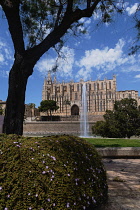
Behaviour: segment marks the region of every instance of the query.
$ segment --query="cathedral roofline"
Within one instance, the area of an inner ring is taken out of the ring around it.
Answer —
[[[87,83],[94,82],[98,82],[102,81],[103,82],[107,80],[108,81],[116,80],[116,74],[115,76],[114,74],[112,79],[109,79],[105,78],[100,80],[98,79],[94,80],[90,80],[84,81],[85,80],[81,78],[79,81],[75,82],[74,80],[69,80],[71,81],[65,82],[64,80],[61,82],[57,81],[56,77],[55,75],[53,80],[51,74],[51,71],[48,71],[48,73],[47,78],[45,75],[44,81],[51,81],[53,83],[57,84],[61,84],[74,83],[74,84],[79,83]]]

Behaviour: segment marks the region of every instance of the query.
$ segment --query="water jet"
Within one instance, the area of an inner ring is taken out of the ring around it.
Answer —
[[[89,137],[89,126],[88,121],[87,110],[88,112],[87,105],[87,94],[86,85],[85,82],[82,86],[82,92],[81,107],[80,122],[80,136],[83,137]]]

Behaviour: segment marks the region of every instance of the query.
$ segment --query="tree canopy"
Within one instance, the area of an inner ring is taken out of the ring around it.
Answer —
[[[140,107],[138,107],[137,102],[136,100],[131,98],[132,99],[125,98],[120,101],[116,101],[114,105],[114,109],[113,111],[107,110],[105,115],[104,116],[105,121],[100,121],[96,123],[95,124],[93,127],[93,134],[100,135],[104,137],[109,137],[122,138],[127,137],[129,138],[134,135],[140,135]]]
[[[4,114],[3,113],[2,105],[0,105],[0,115]]]
[[[116,6],[115,2],[108,0],[109,1],[97,0],[93,1],[89,0],[85,1],[86,0],[66,0],[68,1],[62,0],[57,0],[59,1],[53,0],[43,0],[45,1],[37,0],[39,1],[34,0],[30,1],[31,0],[23,0],[22,2],[21,0],[21,5],[20,9],[24,35],[27,36],[29,43],[31,47],[35,45],[44,39],[46,35],[50,34],[51,32],[62,24],[64,25],[65,21],[65,18],[69,18],[67,20],[67,24],[69,25],[69,29],[74,31],[74,33],[75,33],[78,26],[82,25],[83,24],[78,21],[83,17],[88,17],[92,16],[93,12],[96,13],[99,9],[102,13],[101,18],[103,22],[107,22],[111,21],[111,14],[115,11],[117,10],[117,12],[122,12],[123,8],[123,3],[117,6]],[[59,41],[59,48],[62,43],[62,36]]]
[[[42,112],[47,112],[48,116],[50,112],[50,117],[52,114],[52,112],[57,110],[58,108],[59,110],[59,105],[58,107],[56,101],[52,100],[45,100],[41,101],[39,108],[39,111]]]
[[[61,24],[65,15],[71,14],[73,17],[79,13],[79,17],[74,20],[73,18],[72,24],[68,27],[75,35],[77,32],[77,28],[84,23],[80,23],[79,20],[83,17],[89,17],[97,13],[100,14],[101,18],[100,22],[108,23],[112,21],[113,16],[117,12],[122,14],[125,10],[125,5],[128,1],[120,0],[119,2],[110,0],[105,0],[107,1],[101,0],[75,0],[71,1],[59,0],[58,1],[54,0],[48,0],[50,1],[44,0],[45,1],[39,0],[23,0],[19,3],[21,3],[20,11],[23,28],[23,32],[25,37],[27,37],[29,46],[32,47],[36,45],[42,41],[45,37],[47,35]],[[139,45],[140,37],[140,17],[139,13],[140,9],[140,4],[139,4],[135,13],[134,19],[135,21],[135,27],[137,30],[137,37],[134,46],[132,46],[131,51],[132,54],[140,49],[140,43]],[[63,45],[63,37],[61,37],[57,46],[54,47],[58,53]],[[85,29],[79,31],[85,34]]]

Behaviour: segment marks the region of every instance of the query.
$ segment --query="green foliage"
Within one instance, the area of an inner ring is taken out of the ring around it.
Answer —
[[[112,111],[106,111],[106,113],[104,116],[105,121],[100,121],[96,123],[95,124],[92,129],[93,133],[93,134],[100,135],[104,137],[122,138],[127,137],[129,138],[134,135],[140,135],[140,108],[138,107],[137,106],[137,102],[135,99],[129,98],[131,99],[125,98],[120,101],[116,101],[114,105],[114,110]]]
[[[105,128],[107,128],[103,131],[105,132],[104,137],[107,136],[105,137],[117,138],[117,137],[119,138],[126,137],[122,135],[120,131],[121,126],[115,115],[113,111],[107,110],[105,116],[104,114],[105,122]]]
[[[56,101],[52,100],[44,100],[42,101],[41,102],[39,107],[39,111],[42,112],[47,112],[48,116],[49,115],[48,110],[50,113],[51,116],[52,111],[57,111],[55,110],[59,109],[59,105],[58,107]]]
[[[80,10],[89,9],[89,15],[86,17],[90,17],[92,14],[90,10],[92,10],[92,6],[97,3],[93,1],[76,0],[72,1],[67,1],[63,0],[59,1],[53,0],[43,0],[45,1],[39,0],[22,0],[21,2],[20,11],[23,28],[24,35],[26,36],[29,41],[29,47],[32,47],[36,45],[42,41],[45,37],[47,35],[61,24],[66,16],[67,15],[72,15],[75,11],[79,12]],[[123,2],[121,6],[120,6],[116,4],[113,0],[104,1],[100,0],[102,1],[99,1],[94,10],[96,10],[93,12],[98,12],[101,14],[100,21],[106,23],[111,22],[114,12],[122,13],[123,9]],[[69,28],[71,29],[70,31],[75,35],[81,33],[85,34],[87,32],[85,24],[80,22],[77,18]],[[84,12],[82,17],[80,18],[84,17]],[[59,40],[62,41],[62,39]]]
[[[129,54],[131,55],[136,53],[139,52],[140,48],[140,4],[138,4],[138,6],[134,16],[135,24],[135,29],[137,30],[137,34],[136,39],[134,42],[134,44],[131,48],[131,52]]]
[[[25,138],[20,136],[12,135],[7,136],[5,135],[0,135],[0,141],[1,145],[0,149],[1,153],[1,182],[0,189],[1,197],[0,201],[2,209],[9,209],[16,210],[20,209],[24,210],[31,209],[41,209],[50,210],[54,209],[61,210],[71,209],[75,210],[88,209],[88,208],[93,209],[107,200],[107,185],[106,174],[100,157],[93,146],[84,140],[77,137],[67,136],[56,136],[37,138],[30,137]]]
[[[3,113],[2,105],[0,105],[0,115],[4,114]]]
[[[36,1],[37,0],[23,0],[21,3],[20,11],[21,13],[21,18],[23,26],[24,35],[26,36],[27,34],[30,45],[28,46],[32,47],[38,43],[39,42],[43,40],[47,30],[52,28],[54,21],[53,15],[56,13],[58,8],[57,9],[56,4],[54,0],[43,0],[45,1],[40,0]]]
[[[100,135],[104,137],[106,136],[106,123],[103,121],[97,121],[93,127],[92,128],[92,133],[96,135]]]

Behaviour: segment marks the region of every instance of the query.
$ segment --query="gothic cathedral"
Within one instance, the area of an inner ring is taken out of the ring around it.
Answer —
[[[116,90],[116,76],[113,76],[113,79],[109,79],[109,80],[105,78],[104,80],[88,81],[84,82],[81,78],[80,82],[74,82],[72,81],[68,83],[62,82],[63,83],[58,83],[55,76],[53,80],[49,71],[47,79],[45,78],[43,86],[42,96],[42,100],[54,100],[56,101],[59,108],[53,115],[68,116],[80,115],[82,111],[81,96],[82,98],[82,87],[84,83],[86,84],[87,98],[87,106],[88,116],[91,120],[93,119],[95,115],[102,116],[106,113],[104,112],[107,110],[113,110],[115,100],[120,100],[124,98],[135,98],[140,106],[140,100],[138,95],[138,91],[133,90],[119,91]]]

